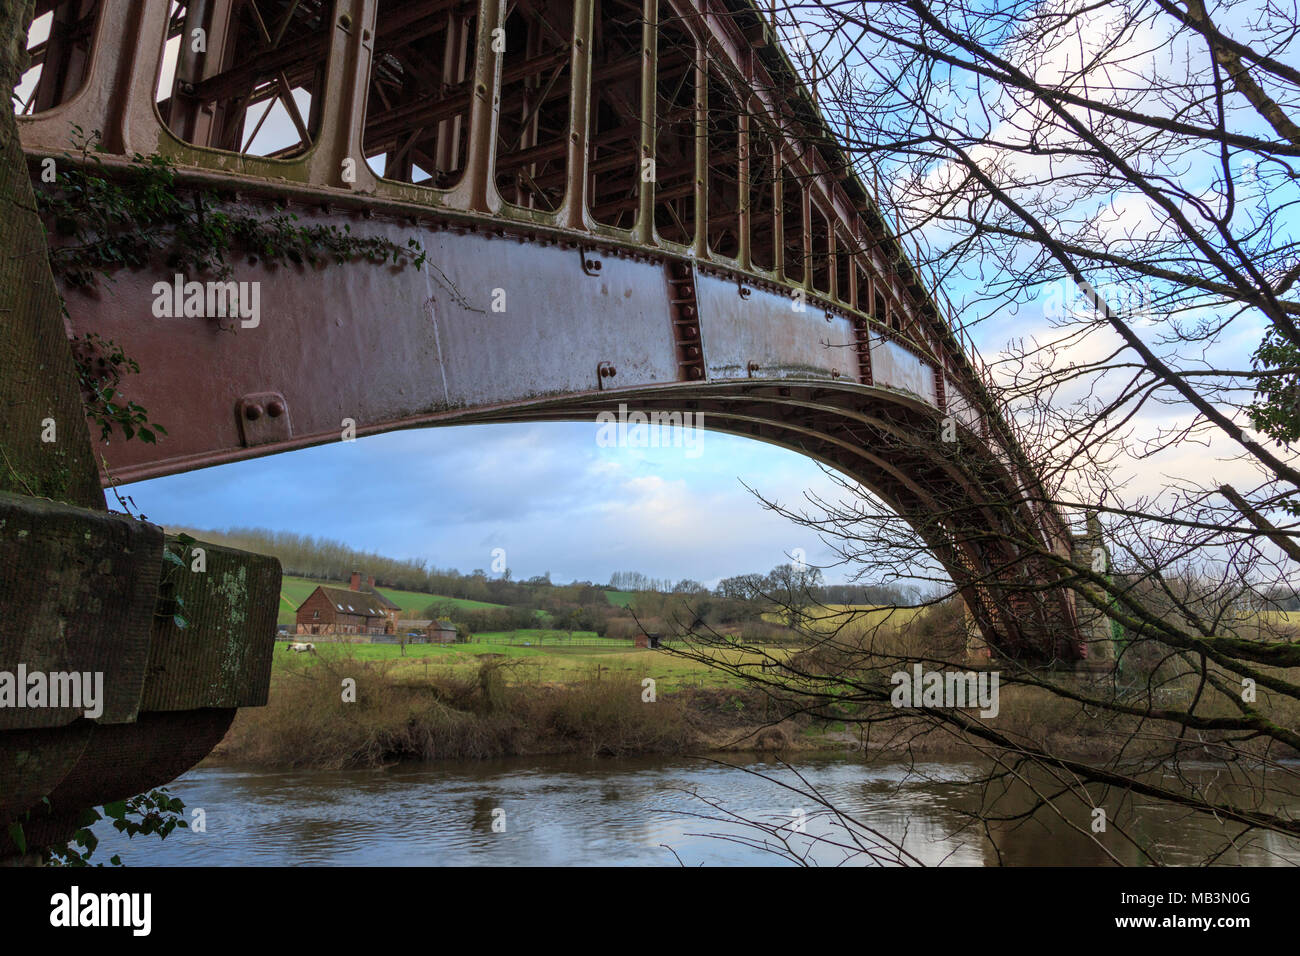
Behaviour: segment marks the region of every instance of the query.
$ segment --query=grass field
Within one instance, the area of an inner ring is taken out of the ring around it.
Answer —
[[[847,628],[851,631],[862,631],[882,624],[905,625],[915,618],[922,610],[915,608],[894,608],[864,605],[813,605],[809,610],[811,629],[827,632],[840,628]],[[785,623],[778,613],[769,612],[762,615],[764,620],[773,623]]]
[[[400,646],[393,644],[344,644],[316,642],[317,655],[330,659],[349,656],[368,661],[393,661],[397,673],[414,677],[446,675],[472,681],[487,654],[507,658],[507,679],[513,683],[547,683],[568,684],[600,677],[655,678],[658,692],[669,692],[686,687],[731,687],[734,681],[700,661],[687,660],[659,650],[636,649],[621,641],[611,641],[611,647],[567,643],[565,633],[541,630],[478,634],[471,643],[450,645],[407,645],[404,658]],[[279,644],[275,656],[276,670],[303,658],[290,653]],[[720,648],[712,653],[732,661],[758,657]],[[594,632],[573,632],[576,640],[595,639]],[[533,641],[533,646],[523,646],[523,640]]]
[[[419,592],[415,592],[379,587],[378,591],[398,605],[405,611],[421,614],[426,607],[435,602],[442,602],[459,609],[488,609],[501,607],[501,605],[464,599],[450,598]],[[315,580],[285,575],[282,582],[280,609],[277,623],[293,625],[295,621],[295,608],[320,585],[347,589],[350,583]]]
[[[605,592],[607,602],[611,605],[625,608],[629,606],[635,597],[635,593],[629,591],[607,590]]]
[[[1266,626],[1294,628],[1300,627],[1300,611],[1264,611],[1258,613],[1264,620]]]

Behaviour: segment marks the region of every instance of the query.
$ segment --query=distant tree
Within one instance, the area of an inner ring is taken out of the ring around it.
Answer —
[[[433,620],[445,619],[454,616],[456,612],[456,606],[454,602],[445,600],[439,600],[431,603],[425,607],[421,613],[424,619]]]
[[[718,597],[734,599],[748,600],[757,596],[761,590],[764,575],[750,573],[725,578],[720,581],[715,591]]]
[[[571,638],[574,631],[588,630],[590,622],[588,613],[583,607],[573,607],[560,618],[561,627]]]
[[[810,565],[790,563],[776,566],[765,578],[762,587],[762,593],[776,604],[787,626],[797,627],[805,624],[809,607],[818,602],[812,593],[822,585],[822,569]]]
[[[591,584],[584,584],[579,588],[575,598],[578,603],[584,606],[595,607],[608,606],[608,600],[604,589]]]

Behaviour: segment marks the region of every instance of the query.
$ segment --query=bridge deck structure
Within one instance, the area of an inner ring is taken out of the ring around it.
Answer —
[[[170,315],[196,280],[155,262],[88,289],[64,288],[70,337],[94,333],[121,346],[143,369],[124,386],[168,428],[164,441],[100,444],[106,482],[137,480],[401,428],[464,423],[589,420],[612,410],[699,414],[705,427],[792,448],[858,481],[909,522],[953,577],[986,641],[1001,655],[1035,661],[1077,661],[1088,653],[1060,566],[1074,542],[997,407],[976,353],[864,185],[781,47],[770,20],[745,0],[41,0],[29,53],[36,79],[19,110],[23,147],[38,180],[45,162],[87,163],[71,146],[76,129],[98,133],[95,167],[128,182],[135,157],[161,156],[175,166],[177,187],[270,222],[278,215],[422,250],[422,262],[298,269],[238,262],[229,281],[258,283],[256,316]]]

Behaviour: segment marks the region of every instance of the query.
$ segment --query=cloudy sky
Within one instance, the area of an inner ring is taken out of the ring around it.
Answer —
[[[834,484],[811,460],[758,442],[706,431],[696,449],[600,447],[595,424],[552,423],[544,424],[464,426],[405,431],[242,462],[125,486],[148,519],[164,524],[218,528],[256,526],[333,538],[362,549],[468,571],[491,566],[493,548],[502,548],[514,578],[550,572],[554,580],[608,581],[611,572],[634,569],[659,578],[691,578],[708,583],[736,573],[769,570],[801,547],[812,564],[830,560],[829,554],[812,535],[764,508],[740,481],[780,503],[798,505],[806,487],[831,495]]]

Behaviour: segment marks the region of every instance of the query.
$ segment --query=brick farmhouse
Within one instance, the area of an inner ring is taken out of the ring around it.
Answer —
[[[301,635],[374,635],[393,634],[397,626],[397,617],[400,607],[375,589],[373,576],[369,577],[367,587],[361,587],[360,573],[353,571],[349,589],[319,585],[299,607],[296,614],[296,632]]]

